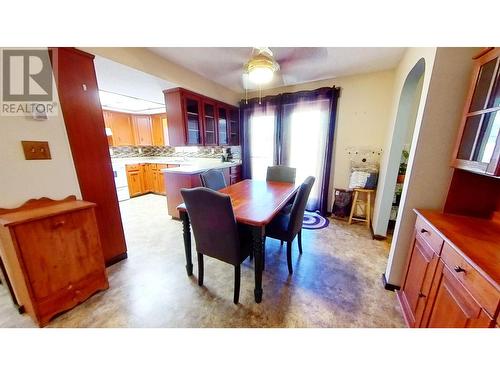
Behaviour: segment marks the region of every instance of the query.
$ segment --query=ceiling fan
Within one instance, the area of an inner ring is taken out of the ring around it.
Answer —
[[[327,56],[328,52],[326,47],[317,47],[273,48],[277,53],[277,58],[269,47],[253,47],[251,55],[247,63],[243,67],[242,76],[243,86],[245,90],[257,88],[260,89],[274,80],[279,85],[286,85],[298,82],[296,75],[300,75],[300,69],[307,64],[311,63],[312,60]]]

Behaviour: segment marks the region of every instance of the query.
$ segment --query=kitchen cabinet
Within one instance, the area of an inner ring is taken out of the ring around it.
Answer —
[[[166,136],[167,130],[167,121],[166,114],[157,114],[151,116],[152,132],[152,142],[154,146],[163,146],[168,145],[168,140]]]
[[[143,180],[143,171],[140,165],[136,164],[126,165],[127,180],[129,191],[130,197],[134,197],[143,194],[144,189],[143,188],[144,183]]]
[[[112,134],[110,137],[112,146],[130,146],[135,144],[134,135],[131,116],[130,114],[105,110],[103,112],[105,123],[106,128],[110,129]]]
[[[208,146],[213,145],[217,145],[218,141],[216,122],[217,121],[216,116],[216,105],[214,101],[203,100],[203,117],[204,141],[204,145]]]
[[[228,183],[231,185],[241,181],[242,179],[242,174],[241,165],[235,165],[237,166],[233,166],[229,167],[229,178]]]
[[[240,144],[240,140],[239,117],[239,109],[236,107],[229,107],[228,112],[229,127],[230,135],[230,144],[233,145],[238,145]]]
[[[164,91],[165,101],[168,114],[168,134],[170,146],[207,145],[228,145],[230,144],[239,145],[239,110],[238,108],[205,96],[190,91],[182,88],[172,88]]]
[[[475,59],[470,87],[462,117],[458,140],[455,149],[453,167],[492,176],[500,177],[500,48],[491,48],[485,50]]]
[[[436,294],[430,310],[430,316],[426,327],[431,328],[488,328],[492,323],[492,319],[482,308],[453,274],[443,261],[439,261],[439,269],[436,281]]]
[[[135,140],[135,145],[140,146],[153,146],[151,117],[148,115],[132,115],[133,125]]]
[[[44,326],[55,316],[74,307],[97,292],[108,288],[108,283],[99,233],[95,213],[96,204],[76,199],[74,195],[60,201],[56,201],[46,198],[30,200],[20,207],[13,209],[0,209],[0,254],[12,285],[17,302],[39,326]]]
[[[403,285],[398,295],[405,319],[409,327],[456,328],[481,328],[494,327],[500,310],[500,255],[497,250],[500,239],[500,224],[492,220],[449,214],[428,210],[415,210],[417,217],[414,233],[413,245],[406,271]]]
[[[229,137],[230,133],[228,129],[228,110],[226,106],[219,105],[217,108],[217,125],[219,145],[223,146],[229,144]]]

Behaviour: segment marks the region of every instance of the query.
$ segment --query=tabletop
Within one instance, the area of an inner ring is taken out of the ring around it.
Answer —
[[[278,212],[285,206],[295,193],[299,186],[292,183],[269,181],[264,181],[247,179],[220,190],[219,192],[230,196],[236,220],[240,223],[255,226],[264,226],[269,223]],[[180,210],[185,210],[184,203],[177,208]]]

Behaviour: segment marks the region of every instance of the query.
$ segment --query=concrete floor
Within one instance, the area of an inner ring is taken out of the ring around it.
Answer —
[[[195,256],[193,256],[195,275],[190,278],[186,276],[181,223],[170,219],[167,213],[165,197],[150,194],[120,203],[128,248],[128,259],[108,268],[110,286],[108,290],[95,295],[85,302],[53,320],[48,327],[403,327],[404,323],[395,293],[382,289],[381,276],[385,269],[389,247],[388,243],[372,240],[369,230],[362,223],[350,225],[332,219],[329,227],[319,230],[303,230],[304,253],[300,256],[295,242],[293,254],[294,275],[289,276],[286,263],[286,249],[280,247],[279,241],[268,239],[266,243],[266,270],[263,276],[263,303],[256,304],[253,297],[254,279],[253,264],[247,259],[242,266],[240,305],[233,305],[233,267],[205,256],[205,278],[203,287],[197,286]],[[13,306],[5,288],[0,285],[0,327],[35,327],[28,315],[19,315]]]

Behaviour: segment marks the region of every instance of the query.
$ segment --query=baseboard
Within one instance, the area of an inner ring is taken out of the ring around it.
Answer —
[[[395,291],[400,289],[400,286],[394,285],[387,282],[386,277],[384,272],[382,275],[382,281],[384,288],[385,289],[391,291]]]
[[[376,235],[373,230],[372,223],[372,221],[370,221],[370,230],[372,235],[372,239],[382,241],[386,240],[387,238],[386,236]]]
[[[105,262],[105,266],[108,267],[117,263],[123,260],[128,258],[127,252],[120,254],[110,259]]]

